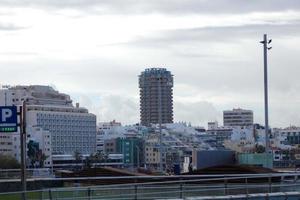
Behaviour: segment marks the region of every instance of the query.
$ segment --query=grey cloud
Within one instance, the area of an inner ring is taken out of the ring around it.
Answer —
[[[215,90],[221,87],[223,92],[227,93],[233,90],[247,93],[252,92],[256,92],[261,80],[262,51],[260,41],[264,33],[268,33],[273,39],[273,49],[270,53],[270,64],[272,67],[269,72],[272,73],[271,83],[276,86],[274,90],[284,87],[281,91],[288,92],[286,86],[297,85],[297,83],[291,83],[297,80],[296,73],[289,74],[290,70],[294,72],[298,71],[296,63],[300,63],[297,55],[300,50],[296,45],[293,50],[284,46],[285,41],[289,41],[294,40],[299,41],[300,25],[297,21],[296,24],[258,25],[251,25],[208,28],[200,28],[177,30],[170,30],[162,32],[154,37],[149,37],[141,38],[128,44],[131,47],[136,47],[138,50],[143,49],[147,49],[146,51],[164,51],[166,55],[164,60],[171,66],[177,66],[175,69],[178,74],[182,75],[180,78],[182,82],[194,85],[198,85],[199,88]],[[289,76],[295,78],[287,81],[281,75]],[[226,52],[237,52],[242,55],[226,54]],[[247,91],[240,89],[247,86]],[[190,71],[201,72],[191,74]],[[247,77],[254,77],[250,79]]]
[[[88,93],[90,94],[79,92],[81,93],[72,93],[71,97],[74,101],[80,103],[80,106],[88,109],[89,111],[97,116],[97,120],[98,122],[115,120],[123,123],[124,124],[134,124],[139,122],[139,110],[138,103],[135,98],[131,96],[115,95],[99,93]]]
[[[138,99],[132,96],[111,95],[99,94],[92,94],[88,96],[82,94],[78,94],[76,99],[75,97],[76,102],[80,102],[80,105],[85,107],[89,109],[93,113],[97,115],[98,121],[109,121],[114,120],[120,121],[125,124],[133,124],[139,122],[139,106]],[[216,109],[212,103],[205,101],[199,101],[191,103],[179,101],[175,101],[174,108],[175,121],[186,121],[190,122],[195,125],[206,125],[208,121],[220,120],[221,112]]]
[[[88,108],[93,113],[97,115],[99,121],[107,121],[115,119],[125,124],[131,124],[139,121],[138,91],[137,82],[137,76],[141,71],[153,58],[146,60],[136,63],[134,59],[131,64],[125,60],[120,59],[120,65],[110,62],[104,62],[102,59],[69,63],[62,61],[52,61],[42,60],[38,64],[36,58],[34,62],[19,62],[14,64],[1,62],[2,66],[11,66],[3,69],[0,75],[3,84],[44,84],[48,85],[54,83],[59,91],[78,96],[74,101]],[[221,66],[214,66],[213,63],[207,63],[209,59],[205,61],[197,60],[192,62],[188,59],[178,63],[178,59],[171,63],[169,57],[164,57],[160,63],[168,62],[170,67],[167,68],[175,75],[174,100],[174,115],[176,121],[190,121],[195,125],[206,125],[206,121],[218,120],[221,124],[222,110],[238,107],[253,109],[255,113],[256,122],[262,122],[263,116],[263,105],[262,74],[249,71],[248,67],[233,66],[229,63],[224,62]],[[286,126],[290,123],[299,125],[297,116],[299,100],[299,82],[297,76],[298,72],[296,68],[289,72],[284,68],[274,72],[275,65],[270,65],[270,122],[272,126]],[[280,92],[286,88],[283,88],[278,92],[274,79],[274,75],[284,82],[288,82],[287,87],[291,87],[289,94]],[[195,90],[185,93],[177,87],[179,83],[184,83],[196,89]],[[205,96],[208,90],[213,95],[224,97],[225,101],[219,100],[212,103],[208,96]],[[205,95],[193,103],[189,101],[178,100],[178,97],[184,97],[191,100],[199,94]],[[226,101],[226,97],[234,97],[234,102]],[[285,57],[281,63],[286,59],[286,54],[290,54],[289,50],[284,49],[285,53]],[[14,72],[26,68],[23,74]],[[291,61],[290,65],[298,63],[296,59]],[[297,52],[294,53],[291,57],[295,57]],[[47,74],[46,80],[43,74]],[[122,62],[124,68],[120,67]],[[275,96],[274,88],[277,91]],[[210,67],[202,67],[207,65]],[[14,77],[13,81],[10,77]]]
[[[271,126],[284,127],[282,128],[287,127],[291,125],[298,125],[299,127],[300,116],[298,112],[300,109],[300,101],[294,101],[287,104],[283,104],[285,103],[279,102],[273,103],[271,102],[269,111]]]
[[[206,125],[208,121],[220,121],[220,117],[221,115],[220,111],[217,111],[217,110],[212,103],[205,101],[200,101],[191,103],[187,102],[181,102],[175,101],[174,106],[174,112],[175,110],[174,117],[175,121],[187,121],[192,122],[193,125],[202,125],[200,126]]]
[[[181,14],[192,13],[212,13],[216,14],[221,13],[233,13],[254,12],[258,11],[263,12],[289,10],[299,10],[300,6],[300,2],[297,0],[253,0],[249,1],[241,0],[186,0],[150,0],[152,1],[144,0],[69,0],[1,0],[0,4],[8,6],[28,6],[59,9],[64,8],[71,8],[83,10],[84,9],[99,10],[103,13],[115,13],[119,14],[142,13],[142,14],[149,13]]]
[[[139,121],[139,109],[137,101],[133,98],[123,96],[115,95],[102,95],[101,97],[100,95],[99,110],[99,121],[110,121],[114,119],[118,121],[120,121],[127,124],[131,124],[138,123]]]
[[[18,52],[14,51],[16,52],[0,52],[0,55],[11,56],[35,56],[40,55],[36,52]]]
[[[13,24],[9,23],[0,23],[0,31],[16,31],[21,30],[27,28],[25,27],[17,26]]]
[[[261,36],[261,38],[263,33],[268,33],[275,37],[299,36],[300,30],[300,20],[294,20],[289,23],[283,24],[279,23],[275,24],[248,24],[237,26],[220,26],[204,27],[184,29],[179,29],[162,31],[151,37],[140,37],[133,41],[126,44],[135,46],[156,47],[165,47],[174,44],[186,43],[191,44],[191,42],[198,42],[206,45],[211,44],[218,42],[227,42],[238,41],[242,39],[257,39],[257,36]]]
[[[94,59],[80,60],[69,62],[63,60],[39,59],[32,61],[13,63],[1,63],[2,66],[11,66],[3,69],[0,75],[2,81],[14,84],[45,84],[54,83],[60,88],[73,88],[67,93],[80,92],[89,97],[87,100],[83,98],[79,101],[97,115],[100,121],[107,121],[115,119],[124,123],[134,123],[139,121],[137,75],[147,66],[166,66],[175,76],[174,96],[192,100],[197,95],[203,95],[197,103],[182,102],[175,102],[174,113],[176,121],[190,121],[194,124],[204,124],[208,121],[221,118],[221,112],[223,108],[228,109],[235,107],[246,107],[254,110],[256,115],[264,116],[261,110],[263,105],[262,72],[262,50],[259,41],[264,33],[270,33],[273,39],[273,49],[269,54],[270,92],[270,123],[274,126],[286,126],[290,123],[299,124],[298,111],[300,85],[298,76],[299,72],[299,45],[300,26],[296,20],[290,23],[282,24],[247,25],[236,27],[232,26],[224,27],[212,27],[177,30],[170,30],[158,33],[154,36],[150,37],[143,36],[132,42],[121,44],[125,51],[129,50],[128,58],[117,57],[109,59],[100,56]],[[183,83],[194,89],[192,93],[184,94],[182,90],[176,89],[177,85]],[[95,102],[89,93],[97,91],[100,98]],[[14,72],[26,68],[22,75]],[[215,96],[223,98],[210,102]],[[111,95],[102,95],[102,91],[106,91]],[[114,48],[118,48],[119,44],[114,44]],[[264,118],[258,116],[259,122]],[[234,52],[228,56],[227,52]],[[234,99],[228,102],[228,98]],[[225,103],[226,107],[221,107]],[[14,77],[13,81],[10,77]]]

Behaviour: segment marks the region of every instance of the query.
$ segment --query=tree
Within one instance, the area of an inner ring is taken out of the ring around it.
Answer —
[[[13,157],[8,155],[4,155],[0,154],[0,168],[3,169],[15,169],[20,168],[20,165],[18,161]]]
[[[261,145],[256,145],[255,148],[255,152],[258,153],[264,153],[265,151],[265,147]]]
[[[92,160],[93,158],[89,156],[85,158],[85,168],[89,168],[88,169],[92,167]]]
[[[30,166],[34,168],[35,167],[44,167],[44,162],[47,158],[47,157],[42,151],[39,147],[39,143],[35,141],[31,140],[30,140],[27,145],[28,151],[27,150],[27,155],[30,161]]]
[[[95,160],[99,162],[106,162],[107,158],[108,160],[108,155],[102,151],[98,150],[96,154],[95,155]]]
[[[42,152],[40,149],[37,160],[39,163],[39,167],[42,167],[40,168],[44,167],[44,161],[49,157],[47,156],[43,153]]]

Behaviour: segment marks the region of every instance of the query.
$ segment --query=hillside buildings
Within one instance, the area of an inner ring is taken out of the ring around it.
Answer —
[[[173,76],[170,71],[169,71],[164,68],[150,68],[143,71],[139,77],[140,99],[140,120],[142,125],[148,126],[151,124],[159,124],[161,119],[161,123],[173,123]]]
[[[81,107],[77,103],[74,107],[70,96],[59,92],[48,86],[17,86],[0,89],[0,106],[8,106],[15,105],[20,109],[21,102],[26,101],[27,107],[26,117],[27,127],[27,152],[38,152],[38,156],[28,156],[30,167],[44,167],[65,168],[80,167],[89,162],[93,166],[111,166],[131,169],[138,168],[143,168],[143,170],[160,171],[162,166],[163,171],[172,174],[178,173],[178,168],[189,171],[192,166],[200,167],[193,164],[197,161],[193,156],[193,152],[208,152],[207,158],[213,158],[206,163],[214,163],[217,159],[210,156],[214,154],[222,158],[218,153],[229,150],[234,151],[236,155],[241,154],[258,154],[264,152],[265,138],[264,127],[253,123],[253,112],[249,110],[239,109],[224,111],[224,126],[219,126],[217,122],[209,122],[207,131],[204,127],[195,127],[188,123],[181,122],[173,123],[172,91],[173,77],[170,72],[165,69],[152,68],[143,72],[140,77],[141,101],[141,121],[142,125],[138,124],[124,126],[115,120],[108,122],[101,122],[96,125],[96,116],[88,112],[86,108]],[[274,166],[283,167],[300,166],[300,127],[290,127],[283,129],[273,129],[270,138],[270,153],[272,153]],[[10,155],[20,160],[20,143],[19,132],[0,133],[0,154]],[[160,109],[162,118],[162,126],[158,126]],[[44,159],[33,160],[38,157],[43,157]],[[159,99],[161,99],[161,110],[160,108]],[[157,94],[161,92],[161,98]],[[160,134],[162,137],[160,146]]]

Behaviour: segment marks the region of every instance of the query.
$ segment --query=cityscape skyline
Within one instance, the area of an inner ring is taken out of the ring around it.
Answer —
[[[232,107],[234,108],[229,108],[221,111],[221,115],[222,115],[220,120],[215,120],[207,121],[207,124],[191,124],[191,121],[178,121],[162,122],[163,124],[182,123],[186,124],[187,123],[192,125],[196,127],[208,127],[208,130],[211,123],[214,124],[218,124],[222,121],[221,127],[239,126],[241,125],[230,125],[231,122],[224,122],[227,120],[225,116],[228,112],[230,116],[234,114],[232,113],[237,113],[233,115],[247,114],[245,115],[247,116],[233,117],[228,116],[234,120],[239,119],[235,122],[241,123],[239,122],[244,123],[243,120],[249,121],[249,124],[245,124],[242,126],[252,126],[256,124],[259,125],[259,123],[260,122],[255,121],[255,117],[254,119],[255,113],[250,109],[245,109],[241,107]],[[2,89],[2,91],[9,91],[10,89],[21,88],[49,88],[54,91],[58,93],[58,90],[56,90],[55,86],[41,85],[1,85],[0,83],[0,89]],[[158,122],[156,123],[144,124],[140,121],[130,124],[125,124],[121,121],[116,120],[116,118],[114,118],[110,120],[102,120],[98,118],[97,119],[97,115],[95,115],[97,120],[96,119],[97,124],[108,123],[116,123],[121,126],[121,123],[123,126],[139,124],[148,126],[151,124],[159,124]],[[89,107],[87,106],[82,106],[80,102],[73,99],[70,95],[64,93],[60,93],[69,97],[68,105],[65,106],[70,106],[74,108],[76,108],[80,105],[83,107]],[[278,127],[274,126],[269,128],[289,128],[296,127],[298,126],[294,124],[290,124],[282,127]],[[151,68],[147,70],[151,70],[154,69],[158,70],[162,69],[163,70],[167,70],[163,68]],[[2,98],[3,104],[4,105],[6,105],[6,101],[5,99],[5,104],[3,99]],[[18,101],[16,105],[22,102]],[[10,101],[7,105],[11,105]],[[172,88],[174,83],[172,81]],[[173,74],[171,74],[171,77],[173,77]],[[92,112],[91,112],[91,114],[96,114]],[[263,125],[263,123],[260,124],[261,125]],[[166,72],[170,73],[169,71]],[[247,117],[244,119],[242,118]],[[251,115],[249,116],[246,115]]]
[[[203,126],[209,121],[222,120],[222,111],[240,107],[254,111],[254,121],[263,124],[263,57],[260,42],[263,34],[267,33],[273,40],[273,49],[269,56],[270,122],[271,127],[284,127],[291,124],[299,126],[300,116],[296,113],[300,110],[299,95],[300,84],[297,76],[299,72],[300,32],[300,3],[294,0],[270,2],[266,0],[249,2],[220,0],[216,2],[206,1],[190,1],[182,2],[176,1],[170,6],[167,1],[141,1],[133,3],[129,1],[106,2],[84,1],[76,0],[70,3],[55,1],[42,1],[28,0],[26,5],[21,1],[0,1],[0,43],[1,84],[19,85],[24,84],[55,85],[58,90],[71,95],[73,99],[97,115],[99,121],[110,121],[115,119],[126,124],[132,124],[139,121],[139,98],[137,77],[139,73],[149,66],[167,68],[176,76],[176,84],[174,88],[174,121],[189,121],[193,124]]]
[[[197,199],[260,198],[271,199],[300,197],[300,126],[300,9],[300,0],[70,0],[0,0],[0,199],[103,199]]]

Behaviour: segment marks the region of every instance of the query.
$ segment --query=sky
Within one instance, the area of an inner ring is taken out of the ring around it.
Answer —
[[[205,126],[208,121],[218,121],[222,126],[222,111],[237,108],[250,109],[254,111],[254,121],[264,124],[263,67],[263,49],[260,43],[265,33],[272,39],[272,50],[268,51],[269,69],[269,104],[270,126],[275,127],[300,126],[300,0],[294,0],[114,0],[0,0],[0,85],[50,85],[61,92],[70,94],[73,100],[96,114],[98,121],[109,121],[114,119],[125,124],[139,123],[139,99],[138,76],[146,67],[163,67],[171,71],[174,76],[174,121],[190,122],[196,126]]]

